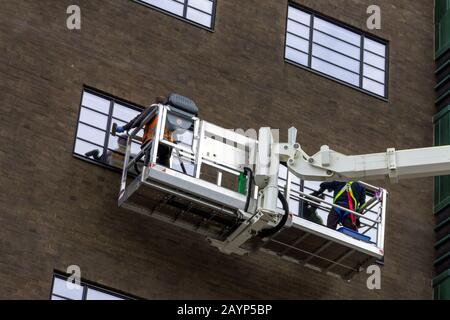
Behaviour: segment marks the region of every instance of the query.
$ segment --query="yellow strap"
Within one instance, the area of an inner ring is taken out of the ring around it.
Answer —
[[[351,186],[352,186],[353,182],[348,182],[338,193],[335,197],[334,200],[334,204],[344,192],[347,191],[349,192],[351,197],[354,201],[355,205],[354,208],[355,212],[357,207],[358,207],[358,203],[355,197],[354,196]]]

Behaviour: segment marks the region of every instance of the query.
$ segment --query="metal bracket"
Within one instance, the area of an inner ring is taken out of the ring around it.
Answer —
[[[321,160],[321,164],[323,167],[327,167],[330,166],[331,159],[330,158],[330,150],[329,146],[325,145],[323,145],[320,150]]]
[[[241,248],[242,245],[250,239],[257,235],[259,232],[271,222],[275,222],[275,217],[277,217],[277,214],[270,211],[264,210],[259,210],[253,216],[245,221],[230,235],[223,241],[212,239],[208,239],[211,245],[218,248],[222,252],[228,254],[234,253],[241,255],[248,253],[248,251]]]
[[[390,181],[394,183],[398,183],[398,176],[396,158],[396,152],[395,148],[388,148],[387,151],[387,162],[389,173],[389,177]]]

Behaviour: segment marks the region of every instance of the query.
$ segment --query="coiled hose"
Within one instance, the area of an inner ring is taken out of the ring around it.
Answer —
[[[272,236],[282,229],[283,227],[286,223],[289,216],[289,205],[281,191],[278,191],[278,197],[280,200],[284,209],[285,213],[281,220],[280,221],[275,227],[268,229],[264,229],[259,232],[258,236],[261,238],[266,238]]]

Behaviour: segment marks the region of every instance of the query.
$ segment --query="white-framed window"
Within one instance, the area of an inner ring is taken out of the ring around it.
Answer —
[[[285,60],[308,69],[369,93],[386,99],[388,95],[387,85],[388,73],[388,47],[387,43],[362,32],[337,22],[333,22],[328,19],[289,3],[286,29]]]
[[[141,113],[142,107],[129,103],[96,91],[92,89],[85,88],[82,93],[73,153],[77,157],[114,167],[122,168],[124,156],[126,149],[126,139],[120,138],[111,134],[112,125],[115,123],[122,126]],[[141,149],[141,142],[137,140],[132,142],[132,155],[138,154]],[[142,138],[143,130],[142,129],[137,136]],[[95,155],[87,155],[91,151],[96,151]]]
[[[133,0],[136,2],[144,4],[158,9],[184,19],[198,25],[209,29],[213,29],[215,12],[216,0]]]
[[[144,108],[137,105],[98,91],[91,88],[84,88],[82,92],[79,114],[73,152],[75,157],[109,167],[122,169],[124,158],[126,151],[126,138],[122,135],[112,135],[112,127],[115,122],[119,126],[123,126],[141,113]],[[175,170],[183,173],[180,161],[182,161],[187,174],[192,176],[194,173],[194,167],[192,161],[180,160],[178,155],[171,154],[170,163],[170,167]],[[192,147],[193,141],[193,131],[186,130],[185,132],[177,135],[178,144],[188,148]],[[131,157],[137,156],[141,151],[141,141],[137,139],[132,140]],[[143,128],[137,133],[137,138],[142,138],[143,134]],[[141,158],[138,167],[144,162]]]
[[[128,300],[133,299],[126,296],[96,285],[88,284],[82,281],[79,286],[75,286],[75,284],[67,281],[68,277],[63,275],[54,274],[53,279],[52,290],[50,299],[53,300]]]

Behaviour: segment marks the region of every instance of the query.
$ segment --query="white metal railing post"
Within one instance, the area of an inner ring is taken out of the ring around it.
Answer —
[[[288,170],[287,169],[286,184],[286,185],[284,189],[285,193],[285,196],[286,200],[288,203],[289,205],[291,195],[291,191],[292,173]]]
[[[194,177],[198,179],[200,178],[201,169],[202,161],[202,147],[204,142],[205,130],[204,125],[204,121],[201,121],[199,127],[199,131],[197,148],[195,153],[194,168]]]
[[[156,163],[159,145],[161,128],[163,125],[163,114],[165,111],[165,107],[159,103],[158,107],[157,118],[157,122],[153,136],[153,145],[150,153],[150,157],[149,161],[147,161],[148,165],[150,165]]]
[[[129,134],[127,137],[127,142],[125,155],[124,159],[122,175],[121,179],[121,183],[119,195],[119,199],[123,196],[125,192],[127,179],[128,173],[128,165],[131,153],[132,138]]]
[[[382,196],[381,217],[381,221],[378,227],[377,238],[377,246],[379,249],[384,251],[384,241],[385,233],[386,217],[387,199],[388,193],[387,195],[387,190],[383,189],[382,190]]]
[[[194,120],[193,139],[191,147],[191,151],[194,156],[195,156],[197,148],[198,148],[199,139],[200,121],[199,119],[195,117]]]

